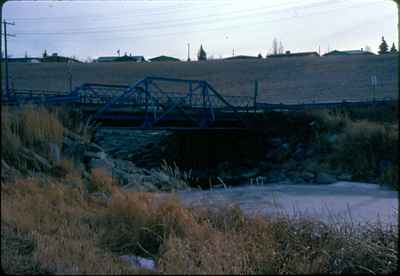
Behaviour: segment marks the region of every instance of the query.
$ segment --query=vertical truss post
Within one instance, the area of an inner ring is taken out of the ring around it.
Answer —
[[[144,126],[147,126],[149,122],[148,113],[149,97],[150,92],[149,91],[149,83],[150,81],[146,78],[144,85],[145,85],[145,117]]]
[[[258,84],[258,80],[256,80],[254,86],[254,113],[256,113],[256,108],[257,110],[256,105],[257,105],[256,102],[258,101],[256,101],[258,93],[258,86],[259,88]]]
[[[208,127],[208,120],[209,122],[208,115],[208,111],[209,107],[207,105],[206,100],[208,97],[208,86],[206,82],[202,82],[202,94],[203,102],[202,113],[202,118],[201,123],[202,127]]]
[[[189,94],[188,92],[189,96],[189,102],[191,108],[192,106],[192,96],[193,92],[192,81],[189,81]]]

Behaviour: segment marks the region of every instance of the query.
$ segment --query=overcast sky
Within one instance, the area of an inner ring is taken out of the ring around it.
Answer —
[[[194,60],[201,43],[208,55],[216,58],[232,56],[233,48],[235,55],[256,55],[260,52],[264,57],[271,49],[274,36],[281,41],[285,49],[293,52],[321,50],[321,54],[334,49],[342,50],[361,49],[368,45],[375,53],[383,35],[390,46],[395,41],[397,46],[397,7],[391,0],[306,0],[302,1],[286,0],[199,0],[195,1],[187,0],[176,1],[162,0],[137,0],[135,1],[34,1],[8,1],[3,7],[3,18],[16,24],[8,27],[8,32],[17,35],[8,39],[9,55],[20,58],[27,52],[29,56],[40,56],[45,48],[49,54],[55,52],[67,56],[76,56],[81,59],[92,57],[117,55],[117,49],[122,54],[142,55],[148,58],[160,55],[171,55],[185,60],[187,56],[187,44],[190,43],[190,55]]]

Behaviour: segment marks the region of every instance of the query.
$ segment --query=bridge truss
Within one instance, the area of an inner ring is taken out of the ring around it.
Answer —
[[[256,103],[254,97],[238,96],[223,96],[205,80],[193,80],[157,77],[147,77],[131,85],[116,85],[87,83],[78,87],[71,92],[43,91],[28,90],[2,96],[2,104],[15,105],[23,105],[28,103],[39,104],[69,104],[78,105],[81,110],[95,121],[111,125],[120,124],[139,129],[185,129],[189,130],[196,129],[242,129],[249,128],[249,113],[266,110],[297,111],[309,108],[326,108],[368,106],[383,105],[394,101],[391,99],[387,99],[359,102],[351,102],[345,101],[337,102],[298,104],[291,105],[283,104]]]

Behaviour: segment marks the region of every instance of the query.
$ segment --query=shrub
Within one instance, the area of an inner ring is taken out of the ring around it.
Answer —
[[[343,129],[350,121],[350,119],[348,113],[344,110],[335,109],[333,110],[321,109],[323,110],[312,110],[307,112],[311,116],[316,119],[317,125],[317,131],[320,132],[328,131],[331,132],[337,132]]]
[[[352,173],[355,180],[364,180],[368,178],[379,176],[382,172],[380,172],[380,162],[383,160],[389,160],[394,167],[398,162],[397,152],[398,132],[397,127],[391,127],[367,121],[360,121],[358,122],[353,122],[347,126],[339,137],[338,141],[335,146],[332,162],[336,165]],[[396,180],[394,175],[391,180]]]

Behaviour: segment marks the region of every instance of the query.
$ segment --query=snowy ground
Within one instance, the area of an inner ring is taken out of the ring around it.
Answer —
[[[328,223],[347,222],[356,224],[375,223],[380,222],[386,225],[398,225],[398,192],[373,184],[346,182],[336,182],[338,183],[327,185],[303,185],[282,183],[260,186],[244,186],[224,189],[223,188],[206,191],[184,191],[177,193],[184,203],[192,206],[203,205],[237,204],[248,214],[285,214],[291,216],[309,216],[318,218]]]

